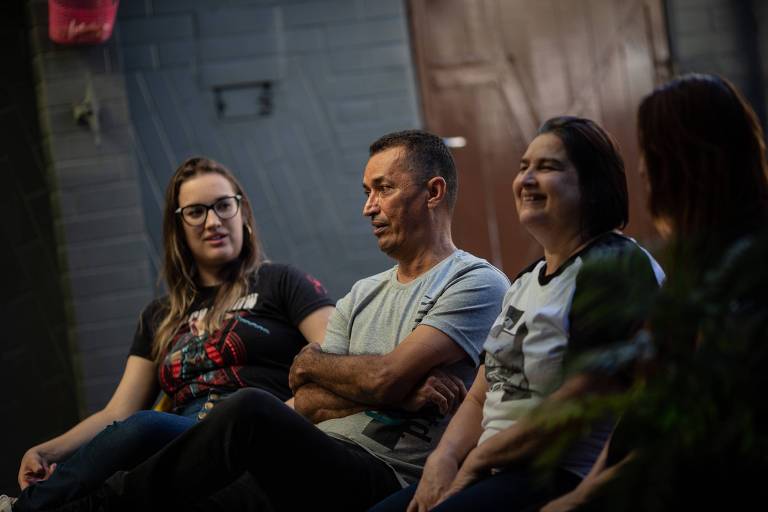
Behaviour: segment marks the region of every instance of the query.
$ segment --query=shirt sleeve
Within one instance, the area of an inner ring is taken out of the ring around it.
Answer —
[[[447,335],[465,351],[475,365],[479,364],[479,356],[490,328],[500,311],[504,295],[509,285],[508,279],[499,271],[489,266],[478,266],[454,278],[436,300],[434,305],[421,321],[421,325],[428,325],[441,331]]]
[[[660,284],[660,278],[650,255],[634,243],[620,251],[611,251],[591,257],[585,261],[576,278],[576,284],[569,316],[569,341],[568,360],[586,351],[629,340],[642,326],[646,320]]]
[[[342,355],[346,355],[349,353],[350,341],[350,321],[352,306],[352,300],[350,292],[336,303],[336,307],[329,319],[324,340],[322,344],[322,350],[325,352]]]
[[[140,315],[134,335],[133,342],[130,349],[129,354],[144,358],[153,361],[152,348],[154,340],[154,334],[161,317],[163,304],[162,300],[158,299],[153,301],[148,305],[144,309]]]
[[[281,274],[279,280],[280,300],[291,324],[296,327],[311,313],[324,306],[333,306],[333,301],[328,297],[327,292],[321,282],[309,274],[288,265],[280,265]]]

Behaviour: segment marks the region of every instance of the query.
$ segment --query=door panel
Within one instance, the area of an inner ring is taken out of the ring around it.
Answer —
[[[669,60],[661,0],[409,0],[413,47],[419,76],[424,118],[428,129],[442,136],[465,136],[467,146],[453,150],[459,168],[460,192],[453,225],[454,239],[460,247],[485,257],[512,276],[541,253],[539,247],[518,224],[511,187],[520,157],[540,124],[551,116],[566,114],[590,117],[604,126],[620,143],[626,162],[630,196],[630,223],[626,232],[641,237],[653,235],[637,170],[635,114],[639,100],[668,75]]]

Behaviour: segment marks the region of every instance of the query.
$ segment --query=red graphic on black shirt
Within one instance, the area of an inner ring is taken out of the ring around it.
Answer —
[[[315,292],[319,295],[326,295],[327,293],[326,289],[323,286],[319,280],[308,274],[305,274],[305,276],[309,282],[313,285]]]
[[[195,317],[191,318],[186,329],[177,336],[170,351],[166,356],[159,370],[161,385],[165,392],[172,396],[176,407],[181,406],[194,398],[205,395],[209,391],[236,390],[246,385],[239,375],[241,369],[247,362],[247,355],[244,343],[234,328],[241,324],[240,318],[246,312],[237,312],[227,321],[222,329],[209,335],[198,330]]]

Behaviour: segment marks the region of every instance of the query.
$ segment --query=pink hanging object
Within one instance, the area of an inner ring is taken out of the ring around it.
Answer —
[[[48,0],[49,12],[49,36],[55,43],[72,45],[81,44],[97,44],[105,42],[111,36],[119,3],[119,0]]]

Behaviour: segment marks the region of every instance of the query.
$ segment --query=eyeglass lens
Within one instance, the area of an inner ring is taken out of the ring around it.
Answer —
[[[234,217],[238,210],[238,201],[236,197],[227,197],[218,200],[212,206],[200,205],[192,205],[182,208],[182,214],[184,218],[189,224],[196,225],[202,224],[207,217],[208,210],[213,209],[220,219],[225,220]]]

